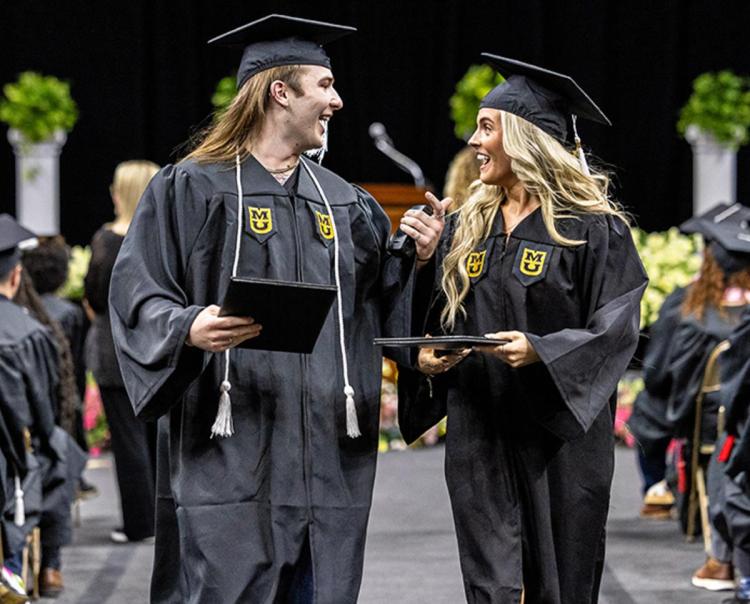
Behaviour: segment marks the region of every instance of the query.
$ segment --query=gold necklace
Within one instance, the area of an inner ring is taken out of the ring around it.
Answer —
[[[288,172],[296,168],[299,163],[299,161],[296,162],[296,163],[287,167],[279,169],[274,169],[274,170],[266,168],[269,174],[275,175],[276,174],[282,174],[286,172]]]

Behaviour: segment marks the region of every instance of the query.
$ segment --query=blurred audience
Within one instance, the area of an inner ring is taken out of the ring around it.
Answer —
[[[141,160],[131,160],[117,165],[110,190],[116,219],[99,229],[91,241],[92,255],[88,273],[85,279],[85,301],[92,324],[87,340],[87,361],[99,387],[110,431],[122,513],[122,526],[114,529],[109,536],[114,542],[123,543],[151,539],[154,532],[156,425],[136,418],[123,383],[112,340],[108,302],[108,297],[112,268],[141,196],[151,178],[160,169],[155,163]]]

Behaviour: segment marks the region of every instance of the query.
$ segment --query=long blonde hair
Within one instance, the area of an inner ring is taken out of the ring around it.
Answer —
[[[213,124],[197,135],[193,142],[195,148],[185,157],[200,162],[232,162],[238,150],[243,160],[249,152],[245,144],[257,137],[265,121],[271,98],[269,93],[270,85],[277,80],[284,82],[294,93],[301,96],[303,92],[300,83],[301,65],[290,65],[270,68],[250,77],[243,85],[227,109],[216,115]]]
[[[539,200],[541,213],[548,233],[555,242],[564,246],[575,246],[586,242],[566,238],[557,230],[557,222],[564,218],[573,218],[578,214],[588,213],[616,215],[627,223],[628,218],[619,206],[608,197],[609,178],[606,173],[590,169],[590,176],[583,172],[577,158],[552,137],[526,120],[504,111],[500,111],[503,149],[511,161],[511,170],[521,182],[528,193]],[[506,200],[508,194],[504,188],[475,181],[471,186],[469,198],[457,213],[458,222],[449,252],[443,262],[442,288],[446,297],[446,304],[441,314],[441,324],[448,329],[452,329],[459,314],[466,316],[463,304],[471,285],[466,266],[467,258],[489,235],[498,210]]]
[[[117,196],[117,217],[115,222],[126,229],[133,217],[138,203],[150,180],[160,169],[158,165],[153,162],[145,160],[130,160],[118,164],[115,170],[111,190],[112,197]]]

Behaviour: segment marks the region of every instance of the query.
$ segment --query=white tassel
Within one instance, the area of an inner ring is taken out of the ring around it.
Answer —
[[[224,356],[224,378],[220,387],[220,398],[216,417],[211,430],[211,438],[217,436],[225,438],[233,435],[234,431],[230,395],[231,385],[229,378],[230,350],[226,349]],[[240,252],[242,228],[243,198],[243,190],[241,178],[241,164],[239,152],[235,157],[235,172],[237,192],[237,216],[234,258],[231,276],[236,277]]]
[[[572,115],[572,121],[574,136],[574,140],[576,147],[576,152],[580,165],[582,171],[585,175],[590,176],[590,172],[588,164],[581,144],[581,140],[578,134],[576,125],[577,119],[577,115]]]
[[[586,175],[590,177],[590,172],[585,155],[582,147],[580,143],[580,139],[576,138],[576,142],[579,162],[580,162],[582,172]]]
[[[15,493],[14,491],[15,499],[14,524],[19,527],[22,527],[26,521],[25,516],[24,493],[22,489],[20,477],[15,475]]]
[[[218,409],[215,421],[211,429],[211,439],[215,436],[224,437],[231,437],[234,433],[231,404],[231,399],[229,393],[231,389],[231,383],[227,380],[223,380],[221,386],[221,392]]]
[[[333,211],[325,193],[312,170],[311,170],[303,160],[302,165],[308,173],[324,203],[333,223],[334,229],[334,271],[337,293],[337,316],[339,328],[339,342],[342,359],[342,370],[345,387],[344,392],[346,396],[347,434],[351,439],[361,436],[354,397],[355,392],[349,381],[348,366],[343,308],[341,292],[341,283],[339,267],[339,247],[338,230],[335,224]]]
[[[351,438],[356,438],[362,435],[359,428],[357,413],[354,398],[354,390],[349,384],[344,388],[344,392],[346,395],[346,404],[347,426],[347,435]]]

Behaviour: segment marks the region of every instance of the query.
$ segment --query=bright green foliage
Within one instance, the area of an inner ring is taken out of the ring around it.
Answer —
[[[68,276],[66,281],[56,293],[62,297],[75,301],[81,301],[84,296],[84,279],[87,273],[91,257],[91,251],[90,247],[74,246],[71,250],[68,271]]]
[[[215,111],[215,115],[219,116],[227,109],[233,100],[237,93],[235,76],[228,76],[223,78],[218,82],[214,93],[211,98],[211,101]]]
[[[748,129],[750,125],[750,78],[739,76],[727,70],[716,73],[703,73],[693,81],[693,92],[687,103],[681,110],[677,128],[679,133],[684,136],[688,126],[694,125],[703,131],[712,135],[719,143],[734,149],[749,142]]]
[[[698,235],[683,235],[674,227],[665,232],[648,233],[636,228],[632,230],[634,241],[649,278],[649,282],[641,302],[641,328],[650,325],[657,319],[659,311],[666,297],[676,288],[688,285],[697,273],[702,263],[702,238]]]
[[[39,142],[51,137],[56,130],[71,131],[78,118],[78,111],[75,101],[71,98],[69,84],[52,76],[46,76],[28,71],[21,74],[16,82],[7,84],[3,87],[4,96],[0,101],[0,121],[19,131],[30,142]]]
[[[467,141],[476,128],[476,118],[480,102],[485,95],[496,86],[505,80],[488,65],[472,65],[456,86],[455,92],[450,99],[451,117],[455,124],[454,131],[457,137]]]

